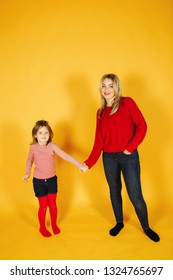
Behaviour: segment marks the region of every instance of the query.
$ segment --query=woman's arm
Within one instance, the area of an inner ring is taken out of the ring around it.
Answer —
[[[97,161],[98,160],[103,149],[103,139],[101,131],[101,127],[99,115],[99,111],[97,111],[96,127],[95,136],[94,144],[91,152],[87,160],[85,160],[85,164],[86,164],[88,168],[91,168]]]
[[[143,115],[133,99],[132,98],[128,98],[128,102],[127,104],[131,118],[132,118],[135,128],[135,132],[131,140],[126,147],[126,151],[130,152],[130,153],[132,152],[141,144],[145,137],[147,130],[147,125]]]

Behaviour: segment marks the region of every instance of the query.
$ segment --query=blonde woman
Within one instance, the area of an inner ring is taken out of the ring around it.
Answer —
[[[121,87],[119,79],[115,74],[106,74],[101,79],[100,85],[101,105],[100,109],[97,112],[97,118],[95,140],[90,156],[85,162],[85,167],[82,167],[83,172],[95,165],[102,152],[105,174],[110,190],[110,194],[112,205],[116,220],[116,224],[110,231],[110,236],[116,236],[124,226],[122,206],[122,202],[121,189],[122,189],[121,174],[122,172],[128,194],[136,212],[138,218],[143,230],[148,237],[156,243],[160,240],[159,236],[149,227],[147,207],[142,194],[140,176],[140,165],[138,151],[137,149],[144,139],[147,129],[147,124],[141,112],[133,99],[129,97],[122,97]]]

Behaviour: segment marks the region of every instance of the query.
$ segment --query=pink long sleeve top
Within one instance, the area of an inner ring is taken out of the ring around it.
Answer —
[[[106,107],[102,113],[101,118],[99,115],[99,109],[97,112],[96,126],[95,139],[94,143],[93,148],[89,157],[85,162],[90,169],[97,161],[102,151],[111,153],[116,152],[122,152],[126,150],[130,152],[133,152],[143,140],[145,136],[147,129],[147,125],[145,120],[141,112],[132,98],[128,97],[122,97],[119,107],[117,112],[111,115],[110,114],[112,107]]]
[[[55,144],[52,142],[48,143],[50,144],[44,145],[39,145],[38,143],[34,144],[31,145],[30,148],[27,160],[26,167],[26,174],[30,176],[31,172],[31,169],[33,164],[35,165],[34,172],[34,177],[38,179],[47,179],[52,177],[56,175],[55,158],[55,153],[63,159],[70,162],[75,165],[79,168],[82,164],[77,160],[65,152]]]

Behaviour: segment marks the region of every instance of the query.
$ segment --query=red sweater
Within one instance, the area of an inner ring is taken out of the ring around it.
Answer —
[[[145,136],[147,128],[146,122],[141,112],[132,98],[128,97],[122,97],[121,101],[119,105],[118,111],[112,115],[110,115],[111,107],[106,107],[102,113],[102,117],[99,117],[99,109],[97,112],[97,119],[95,137],[93,148],[89,157],[85,162],[90,169],[96,162],[100,156],[102,151],[107,152],[123,152],[125,149],[130,152],[133,152],[143,140]]]

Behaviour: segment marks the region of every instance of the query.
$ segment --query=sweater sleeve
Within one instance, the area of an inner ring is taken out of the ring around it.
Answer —
[[[95,138],[93,147],[91,152],[88,158],[85,162],[88,167],[91,168],[97,161],[98,160],[103,149],[103,138],[101,130],[99,114],[99,111],[97,111],[96,121],[96,125]]]
[[[128,98],[128,109],[133,122],[135,127],[135,131],[133,136],[129,143],[127,144],[126,148],[129,152],[133,152],[136,148],[137,150],[138,145],[141,144],[146,134],[147,129],[147,125],[145,120],[140,110],[133,99],[132,98]]]
[[[52,147],[55,154],[56,154],[64,160],[69,162],[73,164],[79,168],[82,166],[82,163],[78,161],[78,160],[74,158],[70,155],[68,154],[59,147],[56,144],[52,143]]]
[[[29,177],[31,173],[31,171],[32,165],[34,161],[34,154],[33,149],[31,144],[29,151],[28,158],[27,156],[26,169],[26,173]]]

